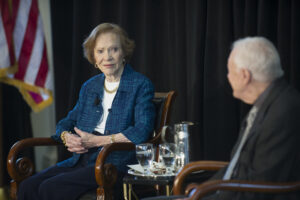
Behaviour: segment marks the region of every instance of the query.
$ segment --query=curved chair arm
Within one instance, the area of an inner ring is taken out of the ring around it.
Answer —
[[[216,171],[228,165],[228,162],[218,161],[195,161],[197,162],[193,162],[189,163],[183,167],[181,171],[179,172],[175,178],[173,186],[173,189],[174,195],[179,195],[184,194],[184,192],[182,186],[184,181],[187,176],[193,172],[199,171],[202,170],[212,171]]]
[[[105,161],[111,152],[116,151],[122,151],[135,150],[135,144],[133,143],[128,142],[124,143],[114,143],[103,146],[103,147],[98,156],[96,160],[95,169],[95,174],[96,180],[98,184],[97,195],[97,199],[101,197],[104,197],[104,199],[110,199],[112,195],[112,189],[117,179],[117,170],[115,166],[111,164],[105,164]]]
[[[27,177],[32,175],[34,170],[34,166],[32,162],[29,158],[25,157],[17,159],[20,152],[27,148],[37,146],[45,146],[60,145],[61,143],[55,141],[51,138],[50,137],[48,138],[27,138],[19,141],[14,144],[11,148],[8,155],[7,160],[7,167],[8,173],[12,179],[11,182],[10,195],[12,199],[16,199],[16,195],[18,184]]]
[[[189,183],[185,189],[185,193],[184,191],[185,195],[189,195],[192,190],[196,189],[199,185],[199,183],[191,183],[190,185]]]
[[[219,190],[241,191],[246,192],[250,192],[271,193],[280,193],[296,191],[300,190],[300,182],[275,183],[269,182],[256,182],[252,181],[232,180],[211,180],[213,181],[208,181],[204,183],[197,186],[196,190],[192,196],[188,199],[199,199],[203,197],[208,193]]]

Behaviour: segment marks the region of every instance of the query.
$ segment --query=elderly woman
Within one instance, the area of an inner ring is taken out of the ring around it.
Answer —
[[[83,194],[90,190],[96,189],[97,185],[94,174],[94,166],[97,156],[103,145],[115,142],[132,142],[136,144],[144,142],[148,139],[150,134],[153,130],[155,113],[155,109],[152,101],[154,94],[154,88],[150,80],[132,69],[130,65],[126,63],[129,60],[134,48],[134,42],[128,38],[126,32],[116,24],[104,23],[97,26],[90,34],[83,44],[84,48],[84,54],[90,63],[103,72],[93,77],[84,83],[81,89],[76,106],[68,113],[67,117],[63,119],[57,124],[56,133],[53,137],[55,140],[63,142],[68,150],[74,153],[72,157],[53,166],[27,179],[20,184],[18,192],[18,200],[26,199],[35,200],[41,200],[76,199]],[[126,165],[135,161],[135,156],[134,152],[117,152],[111,154],[107,162],[112,163],[117,167],[120,174],[126,170]]]

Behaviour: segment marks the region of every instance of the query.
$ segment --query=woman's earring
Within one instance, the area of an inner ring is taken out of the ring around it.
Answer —
[[[126,63],[126,61],[124,57],[122,61],[123,63],[124,66]]]
[[[94,65],[94,67],[98,69],[98,66],[96,62]]]

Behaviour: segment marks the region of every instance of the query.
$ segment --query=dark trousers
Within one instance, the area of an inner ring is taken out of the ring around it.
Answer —
[[[18,188],[17,196],[18,200],[73,200],[77,199],[82,195],[91,190],[95,190],[98,186],[95,179],[95,169],[94,165],[90,166],[85,166],[86,160],[86,154],[79,162],[75,167],[62,167],[54,166],[46,169],[28,178],[21,182]],[[122,181],[123,173],[118,173],[118,179],[114,189],[115,190],[114,195],[116,199],[122,198]]]
[[[83,194],[92,189],[97,189],[97,184],[95,178],[95,173],[94,166],[82,167],[75,167],[71,168],[67,167],[60,167],[54,166],[47,169],[24,180],[19,186],[18,193],[18,200],[67,200],[65,199],[71,200],[76,199]]]

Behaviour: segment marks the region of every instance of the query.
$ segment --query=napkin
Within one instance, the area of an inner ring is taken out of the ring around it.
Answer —
[[[144,171],[143,167],[139,164],[135,164],[133,165],[127,165],[127,166],[135,171],[140,173],[144,173]]]

